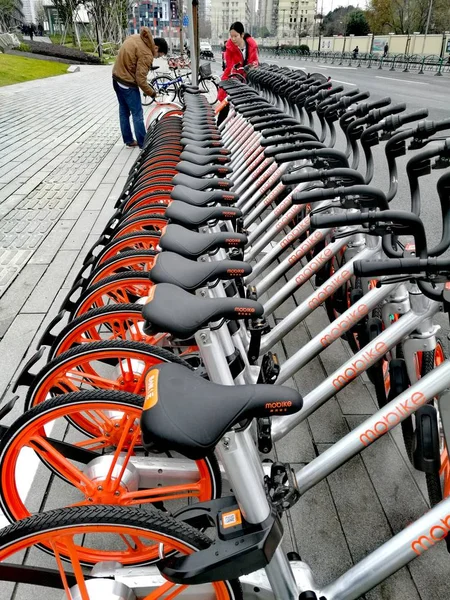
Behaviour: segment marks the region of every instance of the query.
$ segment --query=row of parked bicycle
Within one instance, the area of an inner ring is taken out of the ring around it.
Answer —
[[[15,387],[28,387],[24,412],[0,438],[0,507],[13,524],[0,532],[0,579],[43,586],[48,599],[54,590],[72,600],[184,598],[216,599],[348,600],[358,598],[446,536],[450,527],[449,468],[445,435],[450,425],[450,368],[435,316],[448,309],[450,260],[442,257],[450,244],[450,171],[445,171],[427,202],[441,202],[442,240],[430,249],[421,216],[420,178],[429,174],[433,158],[438,168],[448,165],[450,140],[436,136],[450,127],[450,121],[426,122],[427,110],[405,114],[406,105],[384,100],[368,101],[368,93],[334,87],[322,76],[264,65],[248,72],[249,85],[232,79],[224,83],[231,111],[218,129],[213,109],[198,88],[184,87],[184,108],[171,104],[153,106],[145,146],[133,167],[113,215],[88,256],[59,313],[44,332],[39,349],[20,374]],[[282,548],[282,514],[310,489],[399,424],[412,466],[425,473],[432,509],[327,586],[318,586],[307,564]],[[264,460],[272,446],[364,372],[374,386],[380,410],[295,473],[289,464]],[[283,384],[340,337],[347,340],[353,354],[307,395]],[[323,303],[331,322],[281,365],[273,348]],[[398,188],[397,161],[408,149],[420,150],[408,160],[411,211],[390,210]],[[370,185],[374,170],[372,147],[383,142],[391,183],[387,193]],[[272,322],[273,313],[301,287],[307,297],[283,319]],[[347,141],[345,151],[335,149],[337,122]],[[49,555],[48,563],[31,551],[35,546]],[[358,170],[361,149],[365,157],[365,173]],[[13,400],[0,411],[1,418],[15,405]]]

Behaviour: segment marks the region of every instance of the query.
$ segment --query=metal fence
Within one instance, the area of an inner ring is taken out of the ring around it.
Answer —
[[[289,58],[295,60],[304,60],[310,62],[316,62],[346,66],[373,68],[374,69],[409,72],[412,71],[418,74],[422,74],[428,71],[434,71],[439,76],[446,72],[450,72],[450,58],[445,58],[435,55],[424,56],[416,54],[412,55],[400,54],[390,54],[383,56],[378,54],[360,53],[356,55],[352,52],[325,52],[313,51],[306,53],[294,48],[284,49],[268,48],[260,47],[259,51],[261,58]]]

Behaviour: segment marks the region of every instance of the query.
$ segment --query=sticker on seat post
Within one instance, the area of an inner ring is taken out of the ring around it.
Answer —
[[[242,518],[240,510],[238,509],[232,511],[221,514],[222,520],[222,526],[224,530],[228,528],[237,526],[242,524]]]

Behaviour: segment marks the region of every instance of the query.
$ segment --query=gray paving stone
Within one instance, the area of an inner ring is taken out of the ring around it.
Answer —
[[[41,313],[46,314],[67,275],[70,268],[79,253],[75,250],[60,250],[37,285],[30,297],[22,308],[22,313]]]

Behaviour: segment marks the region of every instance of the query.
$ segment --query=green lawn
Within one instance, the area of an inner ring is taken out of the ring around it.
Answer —
[[[61,63],[35,59],[0,53],[0,86],[4,86],[31,80],[49,77],[66,73],[69,65]]]

